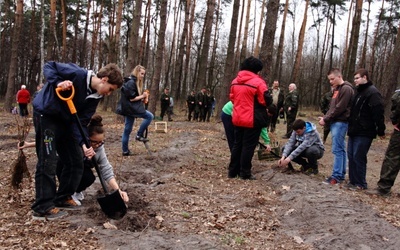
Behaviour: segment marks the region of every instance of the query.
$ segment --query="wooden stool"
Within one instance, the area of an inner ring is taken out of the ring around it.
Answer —
[[[167,133],[167,122],[155,122],[155,132],[163,133]]]

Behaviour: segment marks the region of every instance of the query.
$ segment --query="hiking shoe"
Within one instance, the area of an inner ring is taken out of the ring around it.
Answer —
[[[70,210],[80,210],[82,208],[81,204],[78,204],[72,197],[68,197],[64,202],[56,204],[56,207],[61,209]]]
[[[35,212],[33,212],[33,219],[36,220],[45,220],[50,221],[62,218],[68,215],[69,214],[65,211],[61,211],[61,210],[57,208],[53,208],[43,214]]]
[[[143,142],[147,142],[150,140],[146,138],[141,136],[136,136],[136,140],[139,141]]]
[[[323,184],[332,185],[336,185],[340,183],[339,181],[332,177],[330,177],[328,178],[322,182]]]
[[[133,155],[131,151],[129,149],[127,152],[123,152],[122,155],[125,156],[129,156]]]
[[[368,194],[373,195],[378,195],[382,197],[386,197],[390,196],[391,192],[383,191],[382,189],[376,188],[378,189],[375,189],[367,191]]]
[[[319,173],[318,169],[308,168],[305,172],[304,170],[304,174],[311,176],[309,175],[315,175]]]

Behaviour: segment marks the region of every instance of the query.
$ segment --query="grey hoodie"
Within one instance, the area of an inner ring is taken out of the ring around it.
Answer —
[[[292,160],[299,156],[304,150],[313,145],[317,145],[318,146],[323,150],[325,150],[323,143],[319,134],[316,128],[315,124],[314,124],[310,122],[304,122],[306,123],[306,127],[305,132],[301,135],[297,135],[295,131],[292,131],[292,133],[288,141],[285,145],[284,150],[282,154],[284,157],[288,157]]]

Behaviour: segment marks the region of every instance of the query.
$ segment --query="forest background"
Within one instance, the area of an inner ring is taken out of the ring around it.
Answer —
[[[236,75],[241,61],[251,55],[259,57],[265,64],[262,75],[269,84],[277,78],[285,91],[291,82],[297,83],[302,107],[317,107],[321,96],[330,88],[325,76],[331,67],[342,68],[345,80],[352,82],[354,70],[361,67],[368,69],[372,80],[384,96],[386,112],[390,109],[390,97],[398,85],[400,66],[400,0],[349,0],[268,0],[124,0],[49,0],[0,0],[0,96],[4,103],[3,110],[7,112],[15,105],[15,94],[23,83],[33,93],[39,83],[44,82],[42,71],[44,62],[50,60],[75,63],[85,68],[97,70],[108,63],[117,63],[127,77],[134,65],[141,64],[147,68],[145,86],[151,90],[149,110],[155,114],[160,93],[164,87],[169,87],[176,103],[183,104],[190,90],[198,91],[202,86],[211,89],[218,101],[217,112],[228,99],[230,82]],[[117,92],[103,100],[102,110],[114,110],[119,97]]]

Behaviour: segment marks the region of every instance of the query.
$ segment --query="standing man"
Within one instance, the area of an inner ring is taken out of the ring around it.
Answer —
[[[170,103],[170,101],[169,88],[165,88],[163,93],[160,98],[161,104],[161,112],[160,116],[162,121],[165,114],[166,113],[167,113],[168,119],[168,121],[172,121],[171,115],[169,111]]]
[[[228,178],[235,178],[239,176],[242,179],[255,179],[251,172],[252,165],[251,161],[261,133],[261,129],[267,126],[267,106],[272,103],[272,99],[269,94],[267,85],[263,79],[257,73],[263,69],[263,63],[258,59],[251,56],[243,61],[237,76],[231,83],[230,98],[233,104],[232,121],[234,128],[234,144],[232,149],[229,167]]]
[[[330,123],[330,128],[332,136],[332,152],[334,156],[333,168],[332,175],[322,183],[334,185],[342,182],[345,178],[347,158],[346,160],[345,138],[348,127],[348,119],[350,115],[351,102],[354,91],[352,85],[348,82],[343,80],[341,71],[337,68],[332,68],[329,72],[327,76],[331,86],[334,90],[331,102],[330,103],[328,112],[323,117],[319,117],[319,125],[324,126],[328,123]]]
[[[198,121],[203,122],[205,121],[205,109],[207,101],[206,93],[206,89],[204,86],[198,94],[197,92],[196,99],[196,108],[195,115],[195,119],[196,121],[198,117]],[[196,115],[197,113],[197,117]]]
[[[194,112],[195,108],[195,100],[196,102],[195,96],[195,92],[193,91],[191,91],[186,100],[186,106],[188,109],[188,121],[191,121],[192,117],[192,113]]]
[[[367,189],[366,175],[367,167],[367,155],[373,139],[378,135],[382,140],[385,136],[385,125],[383,100],[381,95],[377,89],[370,80],[366,69],[361,68],[354,73],[354,81],[356,89],[353,99],[350,113],[348,133],[348,142],[347,153],[349,165],[349,180],[348,188],[354,190],[360,190]]]
[[[275,115],[271,117],[270,126],[269,132],[274,132],[276,127],[277,120],[279,115],[279,113],[283,112],[284,96],[283,89],[282,91],[279,87],[279,82],[278,80],[274,80],[272,88],[270,91],[270,95],[272,96],[272,100],[273,104],[277,107],[277,111]]]
[[[377,184],[377,189],[369,193],[372,194],[377,194],[381,196],[390,196],[392,186],[393,186],[397,176],[400,169],[400,112],[400,89],[397,89],[391,99],[392,102],[390,118],[392,123],[394,127],[394,130],[389,142],[385,155],[380,174],[380,178]]]
[[[325,93],[322,97],[320,101],[320,109],[324,116],[327,112],[328,112],[331,99],[332,99],[333,91],[332,87],[331,90]],[[325,124],[323,127],[323,141],[324,145],[325,143],[330,131],[330,126],[329,124]]]
[[[215,100],[214,96],[212,94],[210,89],[207,89],[206,100],[207,105],[206,103],[205,113],[206,121],[209,122],[210,122],[210,118],[212,114],[213,108],[213,104]]]
[[[282,138],[286,139],[290,137],[293,130],[292,128],[294,121],[295,121],[298,109],[298,104],[299,100],[298,93],[296,89],[297,88],[295,84],[291,83],[288,88],[289,89],[289,93],[287,95],[285,99],[284,106],[285,113],[287,121],[287,129],[286,134]]]
[[[26,90],[26,85],[21,85],[21,89],[17,92],[16,98],[17,104],[18,102],[19,108],[20,116],[25,117],[23,116],[28,116],[29,112],[28,113],[28,108],[27,106],[29,102],[30,104],[30,94],[28,90]]]

